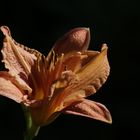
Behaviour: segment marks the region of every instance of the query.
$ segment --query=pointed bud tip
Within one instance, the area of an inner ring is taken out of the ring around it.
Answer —
[[[110,114],[108,121],[107,122],[108,124],[112,124],[112,118]]]
[[[109,124],[112,124],[112,117],[110,111],[107,111],[106,114],[106,121],[105,122]]]

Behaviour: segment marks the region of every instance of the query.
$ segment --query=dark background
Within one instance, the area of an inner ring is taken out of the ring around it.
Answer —
[[[139,69],[140,31],[140,4],[135,0],[115,0],[117,1],[109,0],[108,1],[102,0],[60,0],[50,0],[18,1],[13,0],[9,1],[1,1],[0,6],[0,26],[5,25],[9,26],[12,32],[12,35],[15,40],[29,47],[37,49],[46,55],[57,39],[74,27],[89,27],[91,32],[91,38],[90,49],[99,51],[102,43],[107,43],[109,47],[109,51],[108,56],[111,68],[111,72],[107,82],[98,92],[96,95],[90,97],[90,99],[100,102],[106,105],[112,114],[113,124],[109,125],[101,122],[82,117],[69,115],[60,115],[51,125],[41,128],[36,140],[63,140],[70,139],[74,140],[78,139],[87,140],[101,140],[105,139],[110,140],[117,140],[130,138],[134,140],[139,138],[140,124],[139,103],[140,105],[139,92],[139,75],[140,67]],[[0,140],[7,140],[11,139],[18,140],[22,140],[24,125],[24,120],[22,111],[20,105],[9,99],[0,96]],[[2,43],[3,34],[0,34],[0,43]]]

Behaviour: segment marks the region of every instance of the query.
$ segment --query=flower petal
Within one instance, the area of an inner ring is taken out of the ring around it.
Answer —
[[[103,105],[94,101],[86,100],[88,99],[83,99],[82,101],[76,102],[72,104],[70,104],[72,105],[64,109],[63,113],[65,113],[70,114],[83,116],[99,120],[104,122],[111,123],[112,123],[112,119],[110,113],[107,108]]]
[[[96,54],[95,57],[94,57],[85,63],[81,69],[76,73],[79,80],[79,82],[77,86],[79,89],[83,89],[85,92],[85,97],[86,97],[92,94],[96,93],[97,90],[104,84],[107,79],[108,75],[109,77],[110,68],[107,57],[107,49],[108,49],[106,45],[107,44],[103,44],[102,48],[101,53]]]
[[[13,75],[14,75],[18,74],[22,72],[24,75],[25,73],[25,75],[30,73],[31,67],[36,59],[36,57],[32,54],[26,51],[22,48],[21,48],[19,44],[15,43],[15,42],[10,35],[10,31],[8,27],[4,26],[2,26],[1,29],[3,33],[5,36],[4,42],[3,43],[3,47],[2,51],[4,59],[3,61],[4,61],[6,66],[10,71]]]
[[[53,48],[56,54],[58,54],[58,55],[63,53],[65,54],[73,52],[79,52],[87,50],[89,45],[90,39],[90,33],[88,28],[76,28],[70,31],[66,34],[60,39],[57,41]]]
[[[107,49],[108,49],[106,44],[103,44],[101,51],[101,53],[100,53],[94,57],[85,65],[84,65],[82,69],[80,69],[77,73],[77,77],[78,75],[80,82],[81,80],[83,81],[84,79],[84,83],[90,84],[94,84],[95,83],[96,87],[94,87],[98,89],[101,85],[99,85],[105,82],[109,74],[110,70],[109,64],[107,58]],[[97,79],[101,82],[100,84],[98,83],[93,82]]]
[[[36,56],[33,54],[29,53],[29,51],[25,51],[27,50],[27,48],[26,46],[26,50],[22,48],[24,46],[17,43],[12,39],[9,28],[6,26],[2,26],[1,29],[4,35],[5,35],[5,39],[4,39],[2,52],[3,56],[3,62],[5,63],[5,67],[10,70],[9,71],[9,72],[11,75],[16,77],[17,81],[19,81],[22,88],[29,90],[31,93],[31,89],[30,88],[25,81],[29,80],[28,79],[28,75],[32,74],[31,73],[31,68],[34,63],[35,59],[36,61]]]
[[[14,78],[10,76],[9,73],[5,72],[0,72],[0,95],[7,97],[19,103],[23,101],[23,92],[15,83],[17,82],[13,79]]]

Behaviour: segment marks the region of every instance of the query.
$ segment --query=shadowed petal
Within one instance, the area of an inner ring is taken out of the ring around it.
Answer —
[[[87,50],[89,45],[90,39],[90,33],[88,28],[76,28],[70,31],[66,34],[60,39],[57,41],[53,48],[55,52],[55,53],[59,54],[63,53],[65,54],[75,52],[83,51]]]
[[[83,116],[99,120],[104,122],[111,123],[112,123],[112,119],[110,113],[107,108],[103,105],[97,102],[88,100],[86,99],[81,100],[83,101],[76,102],[72,104],[68,107],[65,109],[64,109],[63,113],[65,113],[70,114]]]
[[[18,88],[15,84],[17,82],[13,79],[14,78],[10,76],[9,73],[5,72],[0,72],[0,95],[7,97],[14,100],[15,101],[19,103],[21,103],[23,100],[23,91]]]

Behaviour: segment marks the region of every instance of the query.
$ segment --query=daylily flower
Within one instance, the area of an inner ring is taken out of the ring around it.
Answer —
[[[31,116],[33,121],[36,125],[41,126],[48,124],[54,120],[61,113],[65,113],[79,115],[84,116],[106,122],[111,123],[112,121],[111,116],[109,112],[105,106],[100,103],[86,99],[85,98],[95,93],[105,82],[109,74],[110,69],[107,57],[107,45],[105,44],[102,45],[101,52],[89,50],[87,50],[89,45],[90,39],[90,33],[88,28],[76,28],[72,30],[66,34],[60,39],[56,42],[47,57],[35,50],[24,46],[16,42],[11,36],[10,29],[6,26],[2,26],[1,30],[5,36],[2,50],[3,60],[5,67],[8,71],[0,71],[0,95],[5,96],[17,102],[26,105],[30,110]]]

